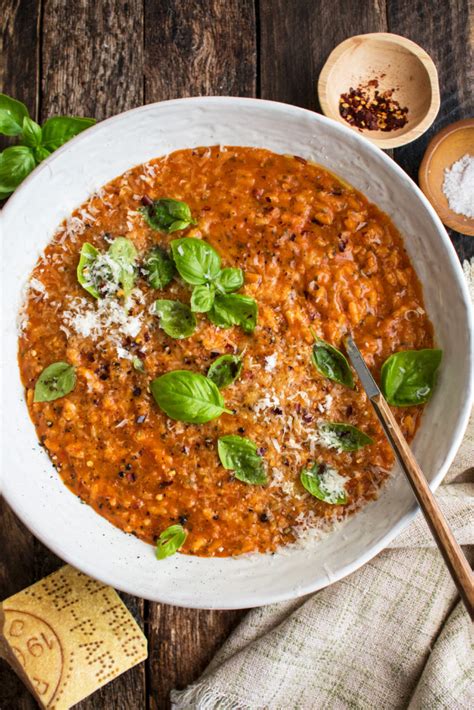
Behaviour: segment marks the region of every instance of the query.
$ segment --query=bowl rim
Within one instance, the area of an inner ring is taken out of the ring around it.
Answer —
[[[333,119],[345,125],[380,148],[387,149],[396,148],[409,144],[423,135],[433,123],[439,111],[440,105],[440,93],[438,73],[432,57],[420,45],[405,37],[397,34],[385,32],[376,32],[352,36],[344,40],[333,49],[329,55],[318,78],[317,91],[321,108],[325,116]],[[357,40],[364,42],[371,39],[377,39],[383,42],[395,44],[407,50],[416,57],[423,65],[428,75],[431,89],[431,97],[430,104],[423,119],[407,132],[390,138],[371,136],[369,131],[362,132],[355,128],[351,128],[340,116],[333,111],[328,99],[327,88],[329,78],[332,71],[349,47]]]
[[[407,181],[429,214],[446,249],[446,254],[457,277],[458,285],[466,302],[470,302],[469,290],[456,252],[439,217],[427,198],[404,170],[372,142],[340,122],[309,110],[280,102],[243,97],[221,96],[190,97],[149,104],[126,111],[98,123],[77,136],[56,151],[31,173],[10,198],[3,211],[4,216],[14,212],[19,193],[44,169],[49,166],[73,144],[77,144],[93,131],[97,133],[130,114],[142,113],[155,110],[162,105],[200,105],[220,103],[236,106],[251,105],[266,107],[271,111],[275,109],[284,110],[288,115],[304,114],[312,120],[330,124],[338,130],[362,142],[368,151],[391,166],[401,179]],[[364,565],[390,544],[414,518],[420,509],[413,497],[413,505],[383,537],[355,559],[340,567],[328,577],[314,577],[296,590],[276,593],[269,590],[264,594],[255,594],[251,601],[244,599],[240,605],[225,603],[213,606],[197,601],[191,605],[177,602],[167,593],[142,597],[153,601],[191,608],[220,609],[253,608],[257,606],[293,599],[316,591],[342,579]],[[18,517],[37,538],[63,560],[90,576],[126,593],[136,596],[142,595],[133,584],[124,583],[97,568],[97,563],[81,560],[79,564],[74,557],[73,548],[67,543],[64,547],[53,531],[53,525],[46,529],[29,520],[20,498],[15,496],[13,488],[4,494],[4,498]],[[462,441],[468,422],[474,394],[474,371],[471,367],[471,375],[466,385],[466,393],[455,436],[448,449],[444,464],[430,482],[430,488],[435,491],[449,468]],[[467,315],[469,334],[474,333],[474,318],[472,310],[468,308]],[[474,362],[474,341],[471,336],[469,358],[470,362]],[[7,268],[4,259],[1,269]],[[1,370],[6,367],[2,361]],[[25,416],[29,415],[25,408]]]

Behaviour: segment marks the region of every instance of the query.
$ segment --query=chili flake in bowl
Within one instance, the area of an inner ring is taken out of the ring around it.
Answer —
[[[318,97],[324,114],[347,125],[362,133],[369,140],[382,148],[394,148],[413,141],[425,132],[433,122],[439,109],[440,102],[438,78],[435,65],[427,53],[411,40],[389,33],[373,33],[349,38],[336,47],[330,55],[320,75],[318,83]]]

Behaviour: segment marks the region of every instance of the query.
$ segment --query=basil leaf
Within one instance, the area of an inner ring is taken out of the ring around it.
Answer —
[[[211,309],[214,302],[215,294],[215,289],[213,284],[206,284],[200,285],[194,287],[191,298],[191,310],[194,312],[206,313]]]
[[[160,534],[156,546],[156,556],[159,561],[173,555],[181,548],[185,541],[188,534],[180,524],[169,526],[169,527]]]
[[[207,375],[208,378],[216,384],[219,389],[223,389],[231,384],[240,376],[243,365],[241,356],[237,355],[226,354],[217,358],[210,366]]]
[[[22,142],[26,145],[32,147],[36,147],[41,144],[42,134],[42,129],[37,123],[27,116],[23,119],[22,130]]]
[[[22,103],[0,92],[0,133],[9,136],[14,136],[19,135],[22,131],[24,118],[28,118],[29,116],[26,106]]]
[[[176,339],[181,339],[186,338],[193,334],[196,328],[196,319],[189,306],[179,301],[162,299],[155,302],[154,311],[160,320],[160,326],[165,332],[169,336]]]
[[[257,452],[257,447],[254,442],[246,438],[235,435],[229,435],[218,438],[218,454],[222,464],[225,469],[234,471],[234,474],[237,479],[246,483],[259,485],[267,483],[267,478],[262,457]]]
[[[355,451],[367,445],[374,443],[372,438],[359,429],[349,424],[336,422],[324,422],[319,425],[319,431],[322,445],[331,448],[346,452]]]
[[[38,164],[51,155],[51,151],[41,145],[34,147],[34,155],[35,159]]]
[[[301,482],[305,489],[312,495],[320,500],[332,505],[339,505],[347,503],[347,495],[345,489],[345,480],[336,470],[323,465],[314,464],[310,469],[303,469],[300,475]]]
[[[344,355],[336,348],[322,339],[315,336],[315,343],[312,350],[311,360],[318,373],[324,377],[353,389],[354,383],[352,372],[348,362]]]
[[[162,198],[145,207],[140,209],[148,225],[154,229],[169,234],[179,230],[185,229],[192,224],[196,224],[196,220],[193,219],[189,206],[184,202],[169,198]]]
[[[122,286],[125,297],[129,296],[135,284],[136,272],[135,266],[137,255],[137,251],[132,241],[124,237],[117,237],[109,247],[108,254],[120,267],[119,282]]]
[[[171,247],[175,264],[178,271],[183,280],[192,285],[202,285],[214,279],[219,274],[221,261],[219,254],[215,251],[211,245],[201,239],[191,238],[183,238],[171,242]]]
[[[381,370],[381,389],[389,404],[399,407],[417,405],[425,403],[431,398],[436,380],[436,373],[442,359],[442,351],[437,349],[424,349],[420,350],[402,351],[391,355],[384,363]]]
[[[257,323],[257,302],[252,298],[237,294],[216,294],[214,304],[208,316],[212,323],[217,326],[223,328],[228,328],[238,324],[245,332],[250,333],[254,331]]]
[[[132,360],[132,364],[135,370],[141,373],[145,373],[145,369],[143,361],[138,357],[136,355]]]
[[[7,148],[0,154],[0,191],[4,197],[12,193],[16,188],[36,166],[35,159],[31,147],[18,145]]]
[[[99,298],[99,294],[91,279],[91,267],[99,255],[99,251],[91,244],[86,242],[82,245],[81,249],[79,262],[77,268],[77,279],[80,285],[89,293],[96,298]]]
[[[163,247],[159,246],[154,246],[146,257],[144,264],[143,271],[148,280],[149,284],[156,289],[164,289],[171,281],[176,271],[174,263],[171,257]]]
[[[236,291],[244,285],[244,275],[242,269],[238,268],[226,268],[221,270],[215,279],[216,288],[223,293],[230,293]]]
[[[42,145],[51,151],[55,150],[74,137],[83,131],[96,123],[95,119],[76,117],[61,116],[48,119],[42,126]]]
[[[224,400],[216,385],[201,374],[183,370],[175,370],[167,373],[153,380],[150,385],[151,392],[157,404],[170,418],[180,421],[199,424],[207,422],[219,416],[225,412],[232,413],[224,407]]]
[[[55,400],[64,396],[71,392],[74,388],[76,383],[76,376],[74,367],[66,362],[56,362],[45,368],[39,377],[36,383],[34,393],[34,402],[47,402]]]
[[[118,237],[113,242],[106,253],[99,252],[94,246],[87,242],[82,245],[77,272],[78,281],[83,287],[87,291],[96,298],[108,296],[116,293],[120,284],[122,287],[125,298],[128,297],[134,286],[136,275],[135,265],[137,254],[135,247],[129,239],[122,237]]]

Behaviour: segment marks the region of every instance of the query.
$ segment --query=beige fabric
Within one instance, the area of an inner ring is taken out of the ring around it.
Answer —
[[[292,710],[329,709],[386,710],[406,708],[410,710],[462,710],[474,707],[473,660],[473,637],[472,626],[421,514],[384,552],[353,574],[316,594],[301,599],[252,610],[220,650],[198,682],[184,691],[172,691],[174,710]],[[437,497],[458,539],[469,555],[474,547],[474,413],[463,443]],[[474,261],[465,263],[464,269],[474,291]]]

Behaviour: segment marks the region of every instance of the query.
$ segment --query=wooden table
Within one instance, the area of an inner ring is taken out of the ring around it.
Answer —
[[[403,0],[154,0],[0,0],[0,16],[5,29],[2,56],[2,91],[24,101],[39,121],[56,114],[78,114],[102,119],[145,103],[193,95],[257,96],[318,110],[315,88],[319,72],[333,47],[350,35],[384,30],[407,36],[425,48],[433,57],[440,75],[442,107],[434,127],[418,141],[394,151],[393,157],[414,179],[429,137],[444,125],[468,116],[470,91],[469,74],[473,62],[469,58],[469,0],[446,0],[415,3]],[[82,710],[109,708],[116,710],[154,710],[168,707],[169,689],[186,685],[198,676],[245,611],[195,611],[152,603],[125,595],[124,600],[147,632],[150,649],[149,661],[121,677],[78,706]],[[61,563],[3,506],[0,527],[0,598],[5,598],[57,568]],[[0,709],[23,710],[35,707],[31,697],[8,668],[0,664]],[[474,238],[449,233],[461,259],[474,256]]]

